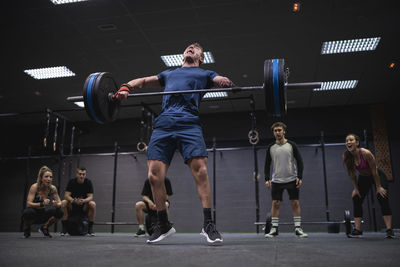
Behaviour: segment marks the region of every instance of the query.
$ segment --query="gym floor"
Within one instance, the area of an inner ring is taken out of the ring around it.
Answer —
[[[22,239],[22,233],[0,233],[0,266],[70,266],[172,266],[176,267],[185,266],[250,266],[347,266],[399,266],[400,256],[399,249],[400,241],[398,232],[395,239],[384,239],[384,233],[365,233],[363,238],[347,238],[344,233],[337,234],[319,233],[310,233],[308,238],[296,238],[293,233],[283,233],[272,239],[266,239],[262,234],[248,233],[241,234],[237,233],[223,234],[224,242],[222,246],[215,247],[206,245],[204,239],[198,234],[176,234],[155,245],[146,245],[146,238],[136,238],[131,234],[115,234],[97,233],[95,237],[77,236],[60,237],[57,233],[52,233],[54,238],[44,238],[38,233],[33,232],[30,239]]]

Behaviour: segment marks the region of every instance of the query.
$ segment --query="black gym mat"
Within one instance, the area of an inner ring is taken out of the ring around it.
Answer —
[[[384,233],[365,233],[363,238],[348,238],[343,234],[310,233],[308,238],[296,238],[293,233],[283,233],[272,239],[267,239],[261,234],[223,234],[224,242],[222,246],[215,247],[206,245],[203,237],[198,234],[176,234],[164,240],[158,244],[150,245],[146,244],[146,238],[137,238],[130,234],[111,234],[99,233],[94,237],[83,237],[73,236],[61,237],[53,232],[53,238],[44,238],[38,233],[32,233],[31,239],[22,239],[22,233],[0,233],[0,266],[59,266],[172,266],[176,267],[185,266],[227,266],[231,267],[276,266],[353,266],[399,266],[400,258],[399,248],[400,240],[398,236],[394,239],[384,239]]]

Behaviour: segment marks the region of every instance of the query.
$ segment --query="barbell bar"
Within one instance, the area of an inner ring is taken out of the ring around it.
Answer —
[[[217,88],[204,89],[192,90],[172,91],[160,92],[156,92],[138,93],[128,94],[127,97],[145,97],[165,95],[184,94],[202,93],[217,92],[237,92],[249,90],[250,91],[263,90],[263,86],[249,86],[247,87],[239,87]],[[312,88],[316,88],[321,86],[321,82],[311,82],[307,83],[292,83],[286,84],[286,89],[295,89],[299,88],[303,89],[308,87]],[[67,98],[67,102],[73,102],[84,101],[84,96],[73,96]],[[110,92],[107,97],[112,98],[114,94]]]
[[[236,86],[227,88],[216,88],[192,90],[184,90],[157,92],[136,93],[128,94],[128,97],[145,97],[184,94],[204,93],[219,92],[234,92],[264,90],[265,96],[266,111],[267,115],[275,117],[283,117],[287,112],[287,106],[286,89],[293,89],[320,88],[322,82],[294,83],[287,83],[289,73],[287,68],[285,71],[284,63],[284,59],[268,59],[264,61],[264,82],[262,86],[254,86],[240,87]],[[83,96],[76,96],[68,97],[67,101],[71,102],[84,101],[86,111],[90,118],[101,124],[104,124],[115,120],[119,111],[120,101],[113,98],[115,92],[119,89],[116,82],[111,73],[105,72],[91,73],[85,81],[83,89]]]
[[[301,224],[313,224],[317,225],[326,224],[330,225],[333,224],[344,224],[345,226],[345,230],[347,238],[348,237],[350,237],[351,229],[351,224],[355,224],[353,223],[355,222],[350,219],[350,211],[345,209],[344,214],[344,220],[340,221],[329,221],[301,222]],[[265,230],[265,234],[269,233],[271,229],[272,225],[272,217],[270,213],[267,214],[266,222],[256,222],[253,224],[258,225],[265,225],[264,232]],[[279,222],[280,225],[294,225],[294,222]]]

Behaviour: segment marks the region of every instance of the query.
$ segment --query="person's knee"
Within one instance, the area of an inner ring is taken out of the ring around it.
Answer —
[[[392,213],[389,202],[388,197],[384,198],[380,195],[378,193],[377,198],[379,203],[381,207],[381,211],[383,216],[388,216],[392,215]]]
[[[353,204],[354,203],[360,203],[361,205],[362,202],[360,196],[356,195],[352,197]]]
[[[64,212],[61,208],[57,208],[55,212],[54,218],[55,217],[57,219],[59,219],[63,217],[64,213]]]
[[[149,181],[152,186],[159,185],[160,185],[164,182],[164,178],[156,172],[151,172],[149,171],[148,177]]]
[[[137,201],[135,205],[136,211],[138,211],[145,210],[146,208],[145,203],[142,201],[138,201],[138,203]]]
[[[194,160],[196,161],[192,161],[191,168],[193,172],[196,176],[196,177],[201,178],[206,178],[207,176],[207,166],[204,160]]]
[[[295,208],[299,208],[300,206],[299,200],[290,200],[291,202],[292,207]]]
[[[30,220],[34,220],[35,218],[36,213],[34,209],[30,208],[28,208],[24,210],[23,213],[22,218],[23,216],[23,220],[30,221]]]
[[[68,201],[66,200],[62,200],[61,203],[61,208],[66,209],[68,206]]]
[[[276,209],[279,209],[280,204],[280,200],[272,200],[272,207]]]
[[[88,203],[89,209],[94,210],[96,209],[96,203],[93,201],[91,201]]]

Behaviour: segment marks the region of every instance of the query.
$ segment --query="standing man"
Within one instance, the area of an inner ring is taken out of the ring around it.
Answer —
[[[146,232],[145,231],[145,226],[144,213],[148,213],[147,214],[152,217],[157,215],[156,205],[155,205],[150,184],[149,179],[146,179],[141,192],[142,197],[141,201],[136,202],[135,206],[136,210],[136,217],[139,225],[139,229],[135,235],[137,237],[145,236]],[[173,193],[171,184],[169,178],[165,177],[164,181],[166,192],[166,206],[167,212],[170,205],[169,198]],[[147,228],[152,227],[148,225]]]
[[[88,216],[88,235],[95,236],[95,234],[93,231],[93,223],[95,218],[96,210],[96,204],[93,200],[93,194],[94,192],[92,183],[90,179],[86,178],[87,170],[83,167],[78,167],[76,174],[76,178],[71,179],[68,183],[66,189],[62,203],[64,211],[64,215],[61,220],[62,222],[62,229],[61,236],[65,235],[67,232],[67,227],[68,213],[72,211],[73,206],[77,206],[83,209],[83,210]]]
[[[153,131],[147,152],[148,164],[148,174],[157,210],[158,223],[147,242],[152,243],[159,242],[176,231],[169,222],[165,204],[166,198],[164,183],[164,179],[176,148],[182,154],[185,163],[189,166],[195,181],[199,197],[203,207],[204,221],[201,234],[205,236],[208,243],[222,243],[222,238],[216,228],[211,215],[210,187],[207,169],[207,152],[199,120],[199,103],[204,93],[185,94],[164,95],[161,114],[155,119]],[[202,47],[197,43],[193,43],[186,48],[183,54],[183,62],[182,67],[175,69],[169,69],[157,75],[132,80],[122,85],[114,97],[118,99],[126,99],[129,92],[147,87],[153,88],[164,87],[166,91],[194,90],[214,87],[229,87],[233,84],[227,77],[219,76],[216,72],[199,68],[200,64],[204,61],[204,55]]]
[[[275,142],[271,143],[267,148],[266,158],[264,172],[267,188],[271,189],[272,201],[271,215],[272,219],[272,227],[269,233],[264,236],[268,238],[278,236],[279,214],[279,208],[282,198],[283,190],[286,189],[288,193],[292,208],[296,236],[301,237],[307,237],[308,235],[304,233],[301,227],[301,212],[299,200],[299,189],[302,185],[303,163],[302,158],[298,149],[297,145],[293,142],[285,138],[287,126],[281,122],[277,122],[270,126],[275,138]],[[270,178],[270,170],[271,162],[273,167],[272,176],[272,182]]]

